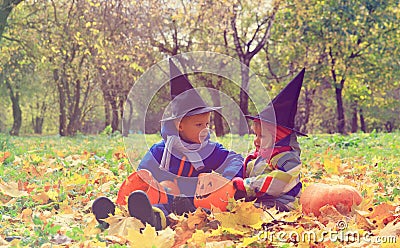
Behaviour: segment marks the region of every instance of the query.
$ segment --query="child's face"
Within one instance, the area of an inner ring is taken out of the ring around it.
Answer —
[[[276,142],[278,142],[292,133],[292,130],[289,129],[281,126],[276,126],[270,123],[266,122],[258,121],[254,121],[253,124],[253,130],[256,136],[254,140],[254,144],[258,151],[261,148],[272,148]]]
[[[204,141],[204,140],[207,136],[209,131],[208,128],[209,127],[210,117],[211,113],[207,112],[209,113],[205,113],[191,116],[187,116],[183,118],[182,119],[178,124],[177,128],[182,139],[186,141],[196,143],[200,143]]]
[[[258,121],[254,121],[253,124],[253,130],[255,134],[254,144],[257,150],[261,148],[269,148],[273,147],[275,139],[276,131],[276,126],[274,125]]]

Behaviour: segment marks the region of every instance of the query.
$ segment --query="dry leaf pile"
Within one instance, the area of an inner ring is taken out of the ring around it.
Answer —
[[[304,216],[299,205],[295,211],[281,213],[273,209],[265,210],[255,207],[252,202],[233,201],[229,203],[229,212],[221,212],[214,210],[208,213],[200,209],[185,216],[168,215],[172,224],[164,230],[156,232],[154,228],[128,216],[126,210],[118,208],[116,215],[108,218],[110,226],[106,231],[100,229],[91,211],[91,203],[98,197],[104,195],[115,199],[118,188],[125,176],[129,162],[122,148],[117,148],[109,159],[100,158],[93,152],[84,151],[71,155],[65,155],[67,151],[61,150],[40,156],[35,153],[28,153],[18,156],[7,152],[0,152],[0,164],[5,168],[12,167],[19,168],[18,173],[23,173],[24,177],[14,181],[11,176],[0,179],[0,201],[1,207],[0,218],[0,247],[151,247],[293,247],[376,247],[400,247],[400,204],[399,197],[394,197],[392,201],[379,201],[394,192],[399,182],[399,167],[397,173],[387,174],[381,170],[377,170],[375,165],[365,165],[356,158],[352,160],[344,160],[325,152],[322,160],[310,161],[304,165],[302,179],[305,187],[314,182],[321,182],[331,184],[347,184],[353,186],[363,193],[363,203],[345,216],[332,206],[326,206],[320,209],[321,217]],[[310,175],[321,174],[320,178],[315,178]],[[377,177],[387,181],[372,180]],[[395,182],[390,184],[384,182]]]

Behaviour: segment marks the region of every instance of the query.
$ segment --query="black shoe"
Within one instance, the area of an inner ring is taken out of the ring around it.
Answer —
[[[176,196],[173,201],[172,206],[172,210],[175,214],[179,215],[183,215],[184,213],[188,213],[196,211],[196,208],[190,198],[186,197]]]
[[[130,194],[129,198],[128,199],[128,210],[130,215],[140,220],[144,225],[147,223],[156,228],[156,230],[161,230],[161,228],[159,224],[158,225],[157,217],[154,212],[151,204],[145,192],[140,190],[137,190]]]
[[[113,202],[107,198],[105,197],[100,197],[95,200],[92,205],[92,211],[100,225],[103,229],[107,229],[109,226],[109,224],[101,219],[109,218],[109,214],[114,215],[115,213],[115,206]]]

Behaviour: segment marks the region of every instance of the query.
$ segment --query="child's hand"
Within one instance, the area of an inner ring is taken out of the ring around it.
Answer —
[[[239,177],[236,177],[232,179],[233,185],[235,187],[236,191],[234,196],[235,200],[236,200],[248,197],[247,196],[246,189],[245,190],[243,179]]]

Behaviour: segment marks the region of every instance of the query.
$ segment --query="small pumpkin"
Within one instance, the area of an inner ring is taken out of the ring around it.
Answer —
[[[198,175],[198,182],[196,188],[196,192],[194,198],[194,206],[199,207],[210,209],[214,206],[222,211],[226,211],[226,206],[227,208],[229,198],[233,198],[236,191],[233,185],[232,181],[229,180],[216,173],[203,173]]]
[[[151,204],[166,204],[168,201],[167,195],[165,191],[163,186],[152,176],[151,172],[145,169],[143,169],[132,173],[122,184],[118,192],[116,203],[119,205],[126,205],[127,203],[126,198],[133,192],[137,190],[143,190],[147,195]]]
[[[180,190],[178,185],[176,181],[173,181],[168,180],[160,182],[160,185],[165,189],[166,193],[172,195],[176,196],[180,195]]]
[[[360,205],[362,201],[362,197],[360,193],[354,187],[347,185],[331,185],[320,183],[315,183],[305,188],[304,192],[301,194],[300,201],[302,208],[303,213],[308,215],[312,213],[317,217],[321,215],[320,208],[327,205],[331,205],[335,207],[340,213],[345,215],[351,212],[352,205]]]

